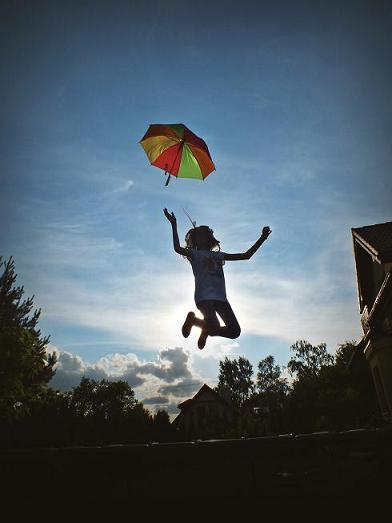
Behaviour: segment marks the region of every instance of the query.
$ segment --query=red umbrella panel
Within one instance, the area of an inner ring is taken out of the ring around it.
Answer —
[[[170,175],[180,178],[191,178],[204,180],[215,168],[207,146],[205,142],[191,131],[183,124],[151,124],[140,142],[149,159],[151,164],[163,170],[169,174],[166,184],[167,185],[170,179]]]

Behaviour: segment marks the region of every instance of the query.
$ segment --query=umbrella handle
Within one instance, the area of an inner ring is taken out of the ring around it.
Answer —
[[[170,173],[166,172],[164,173],[168,175],[168,177],[166,181],[165,186],[169,186],[168,185],[170,181],[171,176]]]

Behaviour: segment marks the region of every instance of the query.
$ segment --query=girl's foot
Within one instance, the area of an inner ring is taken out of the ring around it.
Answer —
[[[189,312],[187,315],[186,319],[182,327],[182,333],[185,338],[187,338],[190,334],[192,328],[194,324],[195,314],[194,312]]]
[[[208,334],[207,330],[203,329],[198,340],[198,347],[200,350],[204,348],[208,335]]]

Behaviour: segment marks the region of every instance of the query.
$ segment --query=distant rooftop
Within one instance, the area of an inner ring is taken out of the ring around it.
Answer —
[[[224,403],[228,405],[227,401],[219,394],[213,389],[206,384],[203,384],[203,385],[195,395],[191,398],[184,401],[178,405],[178,408],[182,409],[185,407],[187,407],[195,401],[199,399],[199,398],[203,392],[209,392],[215,396],[216,400]]]
[[[392,222],[386,222],[352,229],[353,236],[369,253],[375,256],[380,263],[387,263],[392,262]]]

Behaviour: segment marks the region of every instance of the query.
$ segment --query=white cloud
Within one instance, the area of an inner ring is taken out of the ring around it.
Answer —
[[[56,372],[50,383],[51,387],[61,390],[70,390],[78,385],[83,376],[100,381],[101,379],[126,381],[135,391],[136,396],[140,401],[144,400],[149,409],[154,410],[165,407],[172,414],[179,413],[173,406],[193,395],[202,386],[203,382],[194,372],[191,368],[189,354],[181,348],[160,350],[155,360],[149,361],[141,361],[134,353],[122,354],[109,354],[92,364],[85,362],[81,357],[59,349],[51,343],[48,347],[48,352],[55,352],[57,356]]]
[[[159,388],[158,392],[162,394],[169,394],[179,398],[188,397],[192,397],[203,384],[203,382],[198,379],[188,378],[180,381],[176,383],[167,385],[163,385]]]

